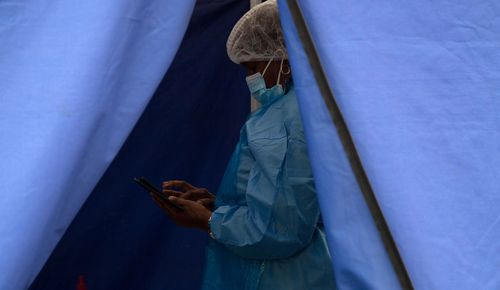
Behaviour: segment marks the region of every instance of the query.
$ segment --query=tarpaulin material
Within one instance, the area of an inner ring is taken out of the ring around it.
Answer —
[[[26,289],[40,269],[68,225],[117,152],[142,112],[172,60],[187,26],[195,1],[73,1],[62,0],[58,1],[1,1],[0,6],[0,160],[0,193],[0,289],[11,290]]]
[[[83,276],[89,290],[129,289],[134,290],[186,290],[199,289],[204,267],[207,234],[196,229],[187,229],[176,226],[138,185],[133,182],[133,177],[144,176],[159,186],[164,179],[184,179],[197,186],[204,187],[215,193],[234,147],[238,140],[239,131],[249,111],[250,97],[246,86],[244,69],[230,61],[226,54],[225,44],[231,28],[249,7],[247,1],[233,0],[198,0],[182,43],[168,71],[138,122],[114,160],[69,227],[29,290],[74,289],[79,275]]]
[[[370,1],[301,1],[300,6],[328,80],[350,131],[363,164],[416,289],[499,289],[500,247],[500,92],[497,88],[500,80],[500,42],[497,36],[500,32],[500,5],[494,1],[464,1],[456,2],[442,1],[403,3],[393,0],[382,3]],[[398,289],[386,257],[376,252],[383,251],[367,211],[361,204],[361,197],[355,197],[354,181],[345,162],[342,151],[317,89],[312,85],[313,79],[288,13],[281,12],[307,136],[317,187],[340,289]]]
[[[399,289],[398,283],[365,201],[353,174],[337,133],[316,83],[307,57],[285,1],[280,4],[281,19],[286,39],[287,48],[291,64],[305,131],[308,142],[309,155],[313,168],[318,195],[326,230],[338,289]]]

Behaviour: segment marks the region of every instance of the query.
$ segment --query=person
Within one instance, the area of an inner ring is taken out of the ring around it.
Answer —
[[[183,207],[183,212],[173,208],[159,199],[154,199],[176,223],[182,226],[199,228],[208,232],[212,238],[209,242],[203,290],[282,289],[291,290],[336,289],[330,256],[326,243],[303,131],[294,88],[275,1],[267,1],[254,7],[237,22],[227,41],[228,55],[233,62],[243,65],[249,71],[246,80],[252,96],[260,102],[261,107],[252,113],[241,130],[239,141],[229,163],[216,196],[205,189],[195,187],[185,181],[176,180],[163,182],[163,191],[171,201]]]

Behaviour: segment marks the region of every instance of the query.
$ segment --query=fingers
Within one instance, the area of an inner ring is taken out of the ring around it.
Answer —
[[[198,203],[194,201],[188,200],[183,198],[172,196],[171,195],[168,199],[172,202],[186,209],[197,207],[199,207]]]
[[[214,199],[212,198],[202,198],[204,199],[199,199],[197,202],[206,208],[212,211],[213,211],[215,206]]]
[[[212,195],[207,189],[203,188],[195,188],[197,189],[190,190],[186,192],[186,193],[182,195],[182,198],[194,201],[198,200],[202,198],[208,198],[212,196]]]
[[[164,189],[163,188],[162,193],[168,196],[172,196],[179,197],[183,195],[185,193],[177,191],[168,189]]]
[[[185,192],[189,190],[195,189],[196,188],[187,182],[182,180],[170,180],[172,181],[167,181],[162,183],[162,185],[163,189],[167,189],[178,188],[182,191]]]
[[[177,197],[181,197],[185,199],[195,201],[201,198],[205,198],[214,197],[214,195],[204,188],[198,188],[193,186],[187,182],[182,180],[173,180],[167,181],[162,183],[163,193]]]
[[[212,204],[213,204],[214,200],[213,202],[213,199],[209,198],[204,198],[197,200],[197,202],[205,206]]]
[[[158,196],[156,194],[150,193],[150,195],[156,204],[165,211],[169,216],[174,217],[179,211],[163,200]]]
[[[211,203],[215,202],[214,201],[213,199],[209,198],[201,198],[196,202],[200,203],[204,205]]]

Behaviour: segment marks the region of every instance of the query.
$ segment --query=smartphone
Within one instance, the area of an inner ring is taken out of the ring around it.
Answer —
[[[144,177],[140,177],[138,178],[134,178],[134,181],[140,185],[147,191],[152,193],[166,203],[171,206],[181,211],[184,211],[183,207],[172,202],[158,189],[150,182],[146,179]]]

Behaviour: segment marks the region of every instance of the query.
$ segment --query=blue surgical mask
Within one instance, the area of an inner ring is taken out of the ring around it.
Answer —
[[[272,60],[270,60],[266,66],[262,74],[258,72],[252,75],[246,77],[246,82],[252,96],[256,99],[263,105],[264,105],[280,96],[284,94],[283,88],[279,83],[279,77],[276,85],[270,88],[267,88],[263,75],[266,71]]]

